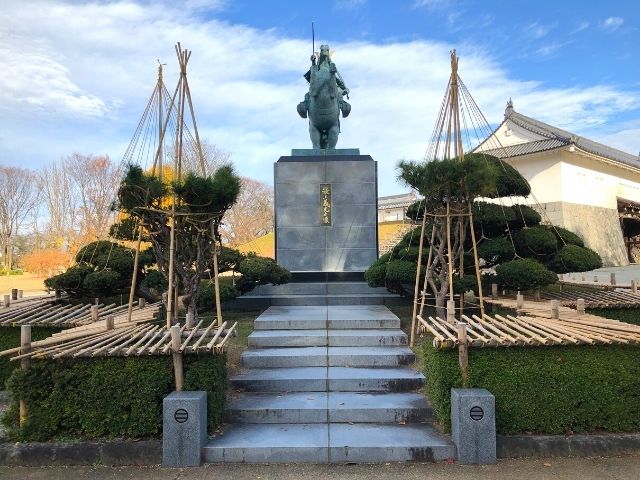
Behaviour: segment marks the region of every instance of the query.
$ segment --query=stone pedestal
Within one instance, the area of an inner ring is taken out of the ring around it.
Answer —
[[[164,398],[163,405],[163,465],[169,467],[178,467],[199,466],[201,462],[201,452],[207,441],[207,394],[203,391],[191,391],[189,392],[174,392]]]
[[[343,150],[293,150],[291,156],[283,156],[275,163],[274,182],[275,193],[276,259],[279,264],[293,272],[364,272],[377,258],[378,249],[377,226],[377,163],[368,155],[360,155],[357,149]]]
[[[451,424],[452,438],[457,450],[457,461],[461,464],[496,464],[495,398],[487,389],[451,389]]]

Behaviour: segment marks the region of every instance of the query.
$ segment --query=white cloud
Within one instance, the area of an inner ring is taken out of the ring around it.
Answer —
[[[352,10],[360,7],[364,5],[367,0],[334,0],[334,4],[337,9]]]
[[[184,47],[194,50],[189,65],[189,78],[201,136],[231,152],[240,174],[272,182],[273,162],[293,149],[310,146],[306,121],[298,117],[295,108],[304,95],[306,83],[302,76],[309,64],[308,40],[286,37],[271,30],[264,31],[214,20],[203,20],[199,14],[164,3],[136,4],[126,0],[117,3],[67,4],[51,0],[26,8],[16,1],[4,6],[0,18],[0,60],[10,74],[0,75],[0,162],[36,166],[76,151],[87,153],[109,153],[114,160],[120,158],[135,128],[156,79],[157,58],[166,63],[165,78],[170,91],[178,78],[173,43],[179,39]],[[423,158],[449,75],[449,45],[431,41],[377,44],[365,42],[331,43],[335,61],[351,92],[352,114],[343,121],[338,147],[360,147],[362,154],[370,154],[379,162],[380,194],[390,194],[404,189],[394,182],[396,162],[402,158]],[[605,85],[581,88],[555,89],[542,84],[514,79],[490,55],[474,46],[460,45],[460,74],[489,121],[500,122],[506,100],[513,96],[517,111],[574,131],[596,127],[616,117],[618,112],[638,108],[638,95]]]
[[[528,35],[535,39],[539,39],[544,37],[555,27],[552,25],[543,25],[537,22],[535,22],[525,26],[524,30]]]
[[[624,19],[620,17],[609,17],[604,20],[602,24],[604,28],[611,31],[615,31],[616,30],[623,25],[624,21]]]

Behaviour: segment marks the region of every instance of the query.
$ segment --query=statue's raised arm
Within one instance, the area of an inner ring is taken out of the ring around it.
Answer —
[[[341,111],[343,117],[348,117],[352,106],[342,97],[349,95],[349,90],[330,57],[328,45],[322,45],[317,60],[315,54],[311,56],[311,66],[308,72],[304,75],[309,83],[309,90],[304,99],[297,107],[299,115],[303,118],[309,118],[309,128],[311,140],[314,148],[322,149],[335,148],[340,130],[339,115]]]

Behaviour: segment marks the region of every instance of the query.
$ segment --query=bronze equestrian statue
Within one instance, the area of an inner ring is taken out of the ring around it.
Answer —
[[[329,57],[329,45],[321,45],[320,54],[316,62],[316,55],[311,55],[311,69],[304,75],[309,83],[309,91],[305,96],[304,100],[298,104],[297,111],[302,118],[309,118],[309,128],[310,136],[314,149],[332,149],[336,146],[340,130],[339,114],[342,113],[343,119],[348,116],[351,110],[351,106],[343,97],[348,97],[349,90],[346,86],[335,65]]]

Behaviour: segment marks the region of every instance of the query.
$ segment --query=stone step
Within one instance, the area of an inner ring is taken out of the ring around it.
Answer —
[[[434,419],[431,407],[424,396],[418,393],[374,393],[352,392],[290,392],[286,393],[246,393],[233,399],[227,407],[227,417],[231,422],[244,423],[325,423],[329,422],[344,423],[411,423],[430,422]]]
[[[291,368],[251,369],[231,378],[232,386],[246,391],[255,392],[350,391],[366,391],[403,392],[417,390],[425,384],[425,376],[407,367],[387,368],[317,367],[299,367]]]
[[[405,365],[412,363],[415,359],[415,355],[408,347],[400,346],[377,346],[373,347],[293,347],[258,349],[252,349],[244,351],[241,356],[243,367],[248,368],[276,368],[299,367],[321,367],[325,366],[348,367],[383,367]]]
[[[346,424],[240,424],[229,426],[222,434],[215,437],[203,448],[204,461],[215,463],[285,463],[302,462],[325,463],[380,463],[392,461],[428,461],[435,462],[455,457],[455,450],[451,440],[426,425]]]
[[[313,295],[272,295],[267,297],[270,298],[270,305],[277,306],[321,306],[326,305],[330,306],[335,305],[384,305],[387,301],[398,300],[398,295],[388,293],[384,294],[379,294],[335,294]],[[258,295],[252,298],[259,298]]]
[[[366,282],[290,282],[290,283],[279,285],[260,285],[246,295],[247,297],[256,296],[291,295],[320,295],[343,294],[376,294],[389,295],[390,293],[386,288],[382,287],[370,288]]]
[[[352,330],[348,329],[340,330],[264,330],[255,331],[248,336],[248,347],[258,348],[287,347],[324,346],[403,346],[408,344],[407,335],[399,329],[390,329]]]
[[[254,323],[255,330],[308,330],[331,329],[400,329],[400,319],[385,306],[379,305],[351,305],[347,306],[271,306],[257,318]]]

